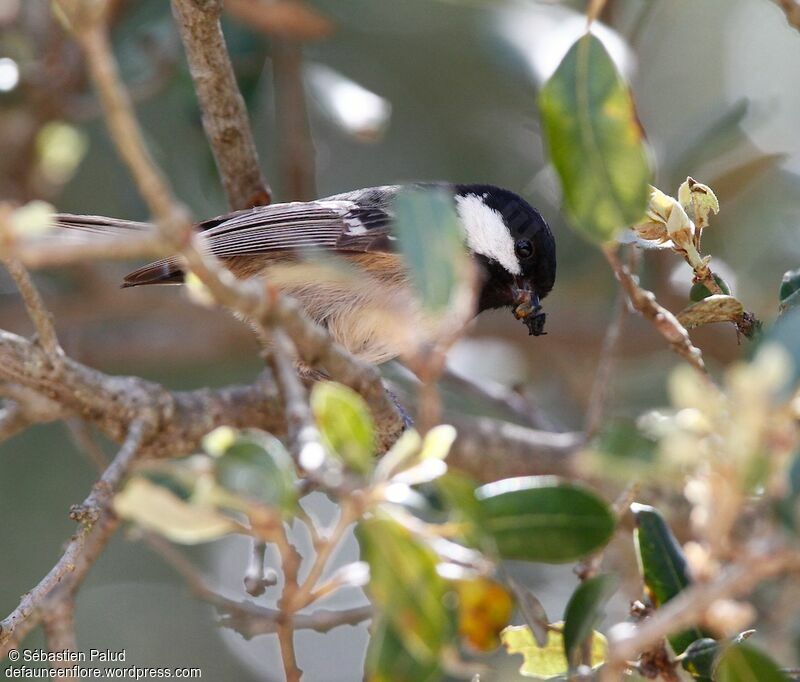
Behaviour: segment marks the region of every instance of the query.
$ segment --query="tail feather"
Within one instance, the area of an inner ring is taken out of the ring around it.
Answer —
[[[176,257],[169,257],[146,265],[128,274],[124,278],[121,288],[127,288],[131,287],[155,284],[180,284],[184,282],[184,273]]]
[[[56,236],[60,239],[67,239],[71,241],[95,240],[99,238],[115,239],[136,232],[145,232],[153,229],[153,224],[106,217],[68,214],[55,214],[53,227],[67,231]],[[184,275],[178,259],[173,256],[146,265],[126,275],[120,287],[124,288],[154,284],[178,284],[184,282]]]
[[[67,214],[55,214],[54,219],[54,227],[67,230],[77,233],[88,233],[94,235],[116,236],[129,234],[131,232],[138,232],[149,231],[153,229],[153,224],[99,216]]]

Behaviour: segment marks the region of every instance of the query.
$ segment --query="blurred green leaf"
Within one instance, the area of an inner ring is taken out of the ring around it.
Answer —
[[[373,627],[368,646],[365,663],[365,681],[370,682],[433,682],[442,678],[438,659],[428,659],[421,661],[409,652],[394,623],[385,617],[380,617]]]
[[[719,660],[715,673],[715,681],[722,682],[789,682],[789,678],[780,669],[772,659],[759,650],[745,643],[733,644],[725,650]]]
[[[311,393],[311,406],[325,445],[354,471],[364,474],[371,472],[375,462],[375,430],[370,412],[363,398],[350,388],[334,382],[327,381],[315,383]]]
[[[243,497],[268,506],[277,508],[288,514],[293,514],[297,503],[297,477],[292,459],[279,440],[268,434],[256,431],[241,432],[222,454],[214,459],[217,481],[227,490]]]
[[[484,526],[482,515],[482,508],[475,494],[478,485],[475,480],[460,472],[449,469],[445,474],[435,480],[434,485],[437,491],[441,496],[448,511],[450,520],[456,523],[462,524],[463,529],[461,534],[467,544],[489,553],[494,549],[494,542]]]
[[[573,561],[604,546],[612,536],[615,526],[615,519],[608,505],[594,493],[586,489],[550,476],[531,476],[504,480],[482,486],[475,491],[480,504],[483,527],[493,538],[500,556],[506,559],[518,559],[551,563],[560,563]]]
[[[377,516],[363,520],[358,525],[356,533],[361,549],[362,558],[370,565],[370,579],[368,593],[387,625],[387,633],[393,633],[400,641],[402,650],[426,670],[438,663],[440,652],[454,632],[453,617],[443,603],[447,585],[437,572],[438,557],[429,547],[413,537],[407,529],[388,517]],[[368,678],[377,680],[395,679],[391,660],[378,651],[368,661]],[[373,664],[387,667],[372,668]]]
[[[617,588],[617,580],[615,576],[609,575],[598,575],[581,583],[572,595],[565,610],[563,635],[564,645],[564,652],[571,669],[575,669],[580,663],[581,648],[586,640],[599,625],[604,616],[604,607]]]
[[[552,161],[561,180],[566,207],[577,230],[594,242],[603,243],[613,240],[620,230],[640,220],[647,209],[651,171],[647,153],[631,94],[602,43],[593,34],[586,34],[575,43],[540,93],[539,101],[544,135]]]
[[[535,640],[528,626],[514,626],[506,628],[501,635],[501,639],[509,654],[521,654],[524,659],[520,672],[523,676],[546,680],[562,677],[568,673],[568,664],[564,652],[564,642],[559,623],[554,623],[548,633],[548,638],[546,646],[540,647]],[[601,633],[595,632],[592,639],[591,662],[593,669],[603,663],[607,654],[607,640]]]
[[[529,628],[538,646],[543,647],[547,645],[548,637],[548,625],[550,621],[544,608],[540,601],[532,591],[516,582],[513,578],[508,577],[507,582],[514,592],[516,597],[519,609],[525,623]]]
[[[188,503],[174,494],[168,489],[160,486],[143,477],[134,476],[114,498],[113,505],[114,511],[118,516],[155,532],[177,543],[192,544],[207,542],[241,530],[241,526],[231,519],[221,514],[212,508]]]
[[[711,682],[715,665],[715,660],[721,649],[720,643],[713,639],[709,638],[703,638],[695,641],[686,649],[684,657],[681,662],[682,667],[696,679],[702,682]]]
[[[647,593],[654,606],[658,608],[673,598],[691,583],[689,568],[683,551],[663,517],[654,507],[634,503],[631,507],[636,523],[634,535],[642,575]],[[676,654],[682,654],[691,643],[704,637],[704,633],[696,627],[692,629],[671,635],[668,639]]]
[[[762,343],[775,343],[786,349],[794,364],[794,371],[791,377],[787,377],[787,386],[794,386],[800,379],[800,307],[793,307],[780,316],[773,325],[762,338]]]
[[[787,489],[785,494],[781,499],[776,502],[776,509],[778,517],[783,524],[790,530],[797,531],[800,520],[800,453],[796,453],[791,460],[788,473]]]
[[[631,459],[640,460],[647,463],[655,461],[658,442],[644,433],[639,429],[635,420],[622,418],[614,418],[606,421],[592,446],[597,451],[626,460]],[[626,467],[629,462],[624,462]]]
[[[394,207],[396,215],[395,230],[401,252],[409,267],[412,283],[426,309],[437,312],[445,310],[451,302],[456,289],[467,268],[467,258],[459,222],[452,198],[446,191],[434,189],[413,189],[401,192],[396,198]]]
[[[800,305],[800,269],[785,272],[783,276],[779,292],[779,301],[781,310],[784,311],[790,308]]]

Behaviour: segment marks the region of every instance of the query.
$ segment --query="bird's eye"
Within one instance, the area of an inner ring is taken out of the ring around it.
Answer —
[[[522,259],[526,259],[530,258],[533,254],[534,250],[532,242],[529,240],[518,240],[515,245],[515,252],[518,258]]]

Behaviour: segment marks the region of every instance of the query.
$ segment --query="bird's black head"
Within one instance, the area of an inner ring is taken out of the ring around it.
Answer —
[[[489,185],[457,185],[455,189],[457,209],[467,235],[467,245],[482,267],[485,276],[479,299],[479,311],[502,307],[512,307],[515,317],[524,321],[531,335],[542,335],[546,315],[541,309],[540,301],[550,292],[554,284],[556,271],[556,250],[554,237],[541,215],[521,197],[507,190]]]

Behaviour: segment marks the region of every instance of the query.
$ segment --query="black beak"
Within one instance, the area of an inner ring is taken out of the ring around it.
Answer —
[[[546,315],[543,311],[538,294],[532,290],[530,283],[528,281],[517,278],[511,287],[511,291],[513,299],[513,311],[515,318],[523,321],[529,331],[529,335],[537,336],[546,334],[544,327],[546,320]]]

